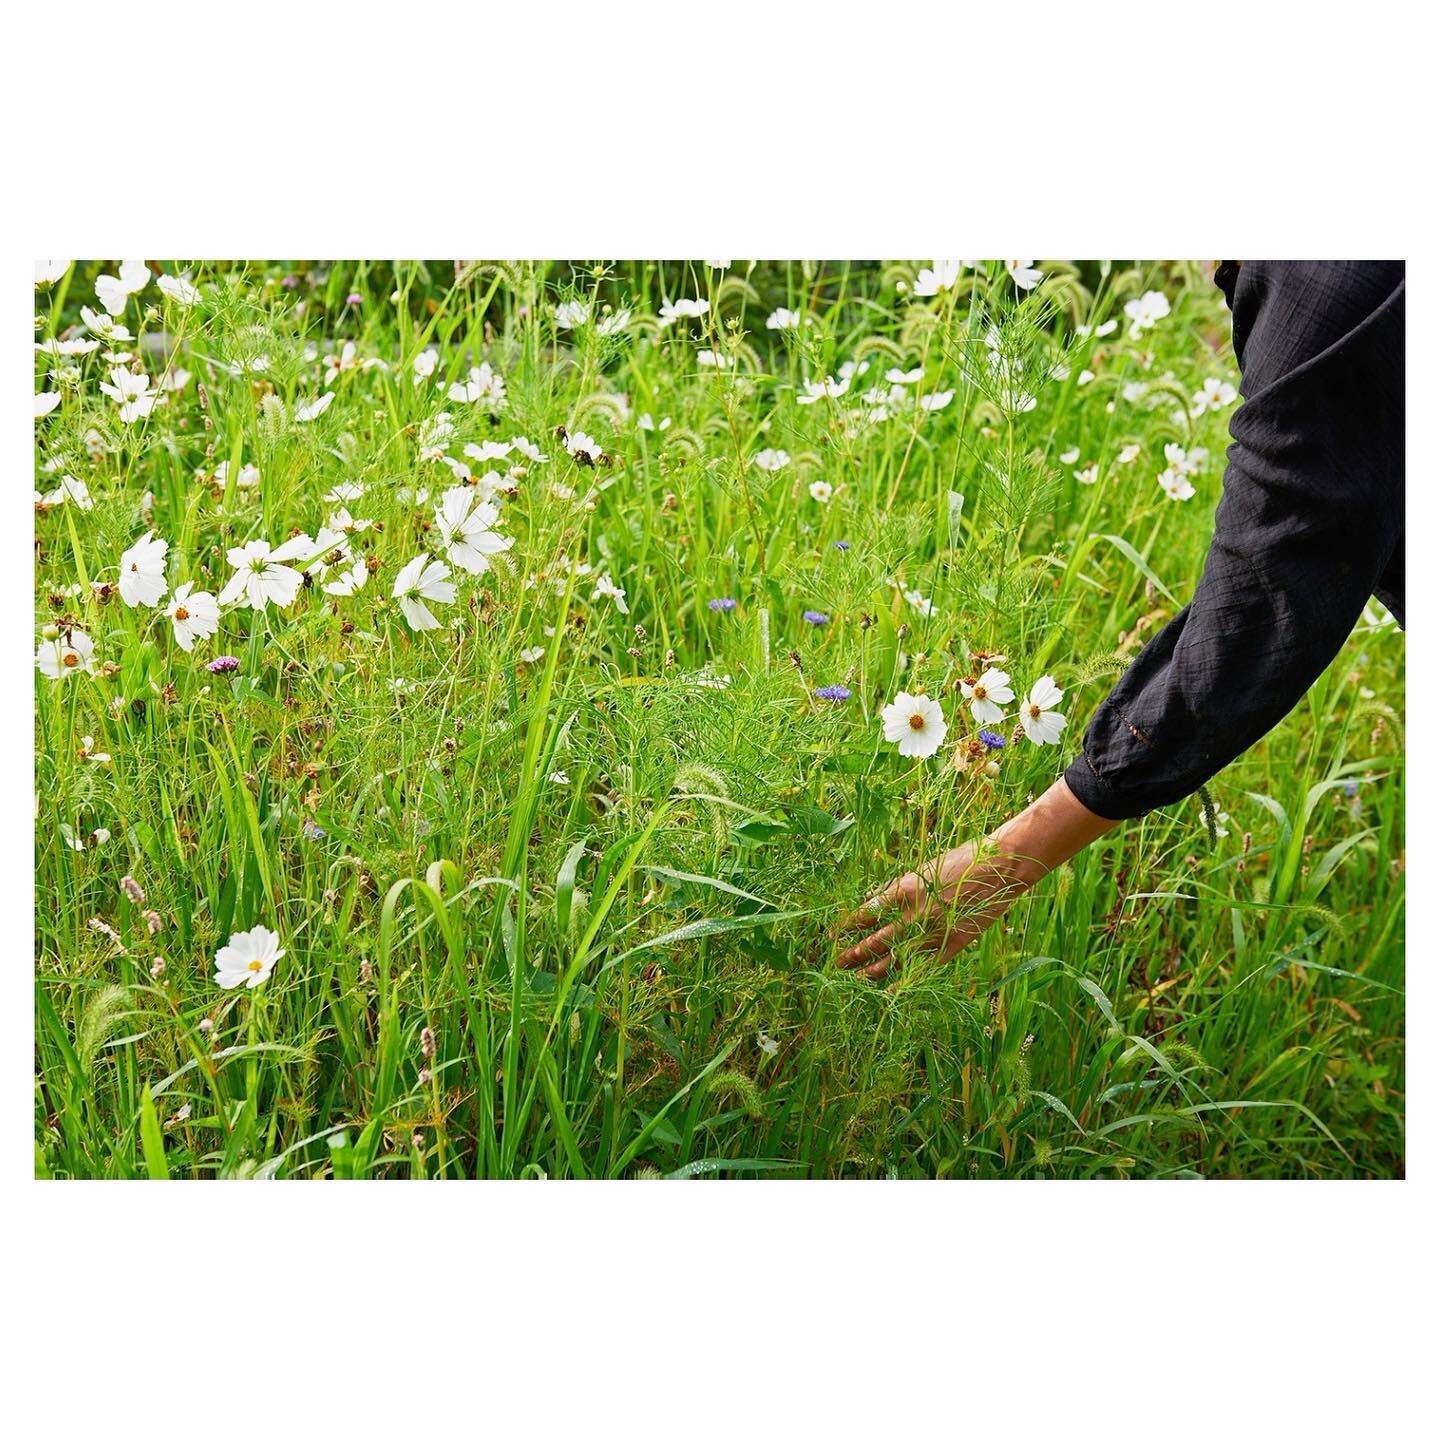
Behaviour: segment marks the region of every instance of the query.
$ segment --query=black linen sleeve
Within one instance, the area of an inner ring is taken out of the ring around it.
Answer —
[[[1083,805],[1105,819],[1129,819],[1189,795],[1281,721],[1336,655],[1404,540],[1404,265],[1381,262],[1243,262],[1232,301],[1244,401],[1231,419],[1226,473],[1212,541],[1191,601],[1145,646],[1093,716],[1079,754],[1065,771],[1066,783]]]

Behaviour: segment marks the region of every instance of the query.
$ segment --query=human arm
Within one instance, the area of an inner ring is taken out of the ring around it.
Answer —
[[[861,968],[871,978],[880,978],[893,963],[895,947],[905,939],[918,940],[922,947],[947,958],[973,941],[1039,879],[1119,823],[1096,816],[1075,798],[1063,776],[1038,798],[979,842],[962,844],[890,884],[841,924],[847,940],[836,962],[841,968]]]

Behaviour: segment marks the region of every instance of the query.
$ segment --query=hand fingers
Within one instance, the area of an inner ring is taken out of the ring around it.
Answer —
[[[878,929],[864,940],[842,952],[836,959],[836,964],[841,968],[853,968],[876,960],[889,953],[893,942],[898,938],[903,927],[898,923],[892,923]]]
[[[872,964],[865,967],[860,973],[870,979],[875,980],[882,978],[896,961],[896,956],[892,952],[885,955]]]
[[[891,893],[895,889],[898,882],[892,883],[866,901],[856,910],[841,921],[836,929],[841,934],[858,930],[872,930],[877,924],[880,916],[888,909],[894,909],[896,902]]]
[[[906,875],[893,880],[837,925],[838,933],[873,929],[881,916],[889,912],[897,912],[904,918],[909,918],[914,911],[923,892],[917,876]]]

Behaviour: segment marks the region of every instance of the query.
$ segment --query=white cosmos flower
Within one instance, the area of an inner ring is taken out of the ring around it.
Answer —
[[[327,518],[324,529],[348,536],[360,533],[372,526],[373,520],[353,517],[347,508],[342,506]]]
[[[432,348],[427,348],[416,355],[411,362],[412,376],[412,384],[418,387],[433,376],[439,359],[438,351]]]
[[[811,498],[821,504],[828,504],[834,493],[833,486],[827,481],[820,479],[810,483],[808,488]]]
[[[1202,446],[1187,450],[1178,444],[1169,443],[1164,446],[1164,455],[1169,468],[1184,476],[1191,476],[1199,473],[1209,453]]]
[[[278,943],[279,937],[263,925],[257,925],[250,930],[232,933],[228,944],[219,948],[215,956],[215,983],[223,989],[233,989],[243,985],[251,990],[265,981],[272,973],[276,963],[286,952]]]
[[[1125,304],[1124,313],[1131,322],[1129,333],[1133,339],[1170,314],[1169,301],[1162,292],[1151,290]]]
[[[118,276],[104,275],[97,277],[95,286],[97,297],[104,309],[112,315],[119,315],[124,309],[130,295],[137,293],[145,288],[151,278],[149,270],[143,260],[127,260],[120,263]]]
[[[665,415],[659,422],[655,421],[649,412],[641,413],[636,422],[638,429],[649,431],[662,432],[670,427],[673,422],[671,417]]]
[[[561,303],[554,308],[554,318],[557,328],[566,329],[584,326],[590,319],[590,306],[577,298]]]
[[[97,339],[80,337],[67,339],[53,339],[35,343],[35,349],[39,352],[61,357],[73,357],[92,353],[99,348],[101,342]]]
[[[339,504],[360,499],[364,493],[364,487],[357,482],[349,481],[341,481],[334,486],[322,497],[328,504]]]
[[[1098,481],[1098,463],[1093,463],[1073,472],[1075,478],[1080,484],[1093,485]]]
[[[1017,288],[1027,291],[1034,288],[1043,278],[1042,272],[1034,267],[1035,263],[1032,258],[1022,260],[1008,260],[1004,262],[1007,271]]]
[[[72,629],[53,639],[42,640],[36,652],[36,664],[42,674],[52,680],[63,680],[73,674],[94,674],[94,645],[90,637],[81,631]]]
[[[548,459],[540,450],[538,446],[525,437],[515,435],[510,442],[513,448],[533,463],[543,463]]]
[[[319,417],[335,399],[334,391],[329,391],[315,399],[296,406],[294,418],[297,423],[307,423]]]
[[[514,447],[514,442],[488,441],[478,444],[473,442],[465,444],[462,453],[480,463],[486,463],[505,459]]]
[[[172,366],[163,373],[161,379],[161,388],[167,393],[178,393],[184,390],[191,377],[191,372],[179,367]]]
[[[192,583],[187,581],[176,588],[167,607],[167,614],[172,624],[174,639],[183,651],[191,652],[197,639],[206,639],[217,632],[219,621],[219,607],[216,598],[207,592],[193,590]]]
[[[733,366],[734,362],[732,358],[722,353],[707,349],[700,349],[696,355],[697,363],[703,367],[723,369]]]
[[[1068,465],[1072,465],[1079,460],[1081,452],[1077,446],[1060,453],[1059,459],[1062,464]]]
[[[903,386],[918,383],[923,377],[924,371],[923,366],[906,371],[902,370],[897,367],[885,371],[885,379],[892,385]]]
[[[1036,681],[1020,708],[1020,721],[1026,735],[1035,745],[1058,744],[1066,718],[1054,711],[1063,698],[1063,692],[1056,685],[1052,677],[1046,675]]]
[[[114,320],[109,314],[93,310],[83,305],[80,312],[82,321],[91,332],[109,343],[128,341],[133,338],[128,328]]]
[[[537,663],[544,658],[546,651],[545,647],[540,645],[520,649],[517,659],[522,663],[532,665]]]
[[[421,631],[440,628],[440,623],[423,602],[427,600],[443,604],[453,603],[456,597],[455,585],[450,581],[448,566],[421,554],[408,562],[397,575],[392,593],[412,630]]]
[[[811,405],[823,398],[837,398],[844,395],[849,387],[849,376],[840,379],[830,376],[822,381],[803,381],[805,394],[796,397],[796,403],[802,405]]]
[[[629,614],[624,587],[618,586],[607,572],[597,576],[591,599],[606,597],[613,599],[617,609],[622,614]]]
[[[663,302],[660,308],[659,315],[661,325],[668,325],[681,318],[698,318],[707,313],[710,307],[708,300],[701,298],[694,299],[682,298],[673,302]]]
[[[244,464],[237,473],[235,480],[236,487],[242,489],[252,489],[258,486],[260,479],[260,471],[255,464]],[[216,465],[212,475],[214,483],[223,487],[228,482],[229,470],[228,458]],[[197,472],[197,478],[203,478],[204,471]]]
[[[143,373],[138,374],[118,366],[110,371],[111,384],[100,383],[99,388],[119,405],[119,418],[124,423],[129,424],[150,414],[158,397],[158,392],[151,391],[149,376]]]
[[[446,546],[446,556],[451,563],[471,574],[480,574],[489,569],[492,556],[503,553],[513,546],[513,537],[499,535],[494,528],[499,520],[499,510],[494,504],[486,502],[476,505],[477,493],[471,487],[462,485],[445,490],[435,513],[436,526]]]
[[[1005,672],[988,666],[976,681],[961,680],[961,692],[970,705],[971,714],[976,723],[982,725],[993,723],[1003,718],[1003,706],[1014,700],[1014,694],[1010,687],[1010,676]]]
[[[447,393],[450,400],[463,403],[484,404],[489,408],[498,408],[505,398],[505,381],[492,368],[487,361],[478,366],[471,368],[465,381],[452,384]]]
[[[1208,411],[1218,411],[1232,404],[1237,398],[1237,388],[1230,382],[1211,377],[1204,381],[1200,390],[1192,396],[1191,417],[1198,417]]]
[[[911,758],[925,758],[935,753],[943,742],[947,727],[941,707],[936,701],[925,695],[913,695],[901,690],[890,704],[882,709],[881,716],[884,740],[897,744],[900,755]]]
[[[602,337],[608,337],[623,332],[629,324],[633,313],[628,309],[622,309],[612,313],[603,315],[595,322],[594,327],[596,334]]]
[[[156,280],[159,290],[170,299],[183,306],[188,307],[197,303],[201,297],[198,289],[187,277],[162,275]]]
[[[920,396],[918,400],[919,408],[923,411],[937,411],[946,407],[953,399],[955,391],[951,390],[945,390]]]
[[[121,598],[129,608],[139,605],[152,607],[158,604],[168,587],[164,572],[168,541],[148,533],[139,538],[120,558],[119,587]]]
[[[303,557],[310,558],[316,544],[308,535],[300,535],[273,549],[266,540],[256,539],[227,551],[227,560],[235,570],[218,597],[221,606],[242,602],[258,612],[271,603],[282,609],[292,604],[303,582],[303,573],[284,562]]]
[[[948,260],[933,260],[931,266],[921,268],[918,272],[911,293],[918,297],[929,297],[951,288],[959,277],[964,261]]]
[[[34,397],[34,419],[38,420],[51,412],[60,404],[61,396],[58,391],[42,391],[36,393]]]
[[[805,317],[800,312],[780,307],[771,312],[766,321],[766,328],[772,330],[797,330],[804,322]]]
[[[1119,464],[1129,465],[1141,454],[1141,445],[1133,443],[1122,446],[1117,458]]]
[[[1095,372],[1088,369],[1082,369],[1077,376],[1077,387],[1087,386],[1094,381],[1096,377]]]
[[[775,449],[767,448],[757,453],[753,458],[753,463],[757,469],[767,472],[776,472],[788,465],[791,457],[782,449]]]
[[[35,288],[40,289],[56,283],[63,277],[72,262],[68,260],[47,260],[35,260]]]
[[[347,566],[335,578],[327,581],[323,586],[325,593],[340,597],[349,597],[363,588],[369,577],[369,569],[363,556],[354,556],[347,551],[341,563]]]
[[[66,473],[61,479],[57,489],[37,497],[36,504],[45,509],[55,508],[66,503],[73,503],[80,511],[90,511],[94,503],[84,482]]]
[[[602,453],[602,449],[598,441],[584,432],[576,432],[568,434],[565,442],[566,448],[572,456],[583,455],[592,461]]]
[[[1185,475],[1173,469],[1168,469],[1157,476],[1157,481],[1169,498],[1175,501],[1185,501],[1193,497],[1196,492],[1194,486]]]
[[[929,618],[936,613],[936,608],[930,599],[917,590],[902,590],[902,598],[924,618]]]

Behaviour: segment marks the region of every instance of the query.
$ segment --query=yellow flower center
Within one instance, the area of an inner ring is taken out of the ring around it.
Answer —
[[[79,657],[74,651],[66,651],[62,658],[62,663],[68,668],[72,668],[79,663]]]
[[[258,972],[263,968],[262,961],[257,958],[247,964],[247,970],[251,972]]]
[[[912,730],[919,731],[923,729],[925,725],[925,721],[924,716],[918,713],[914,713],[909,718],[909,725]]]
[[[181,605],[176,608],[174,615],[175,620],[181,622],[186,621],[189,617],[188,609],[185,606]]]
[[[987,698],[987,688],[981,684],[976,684],[972,689],[973,698],[982,700]]]

